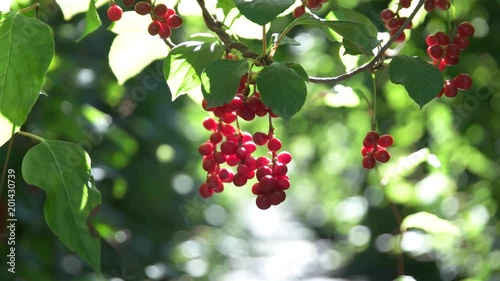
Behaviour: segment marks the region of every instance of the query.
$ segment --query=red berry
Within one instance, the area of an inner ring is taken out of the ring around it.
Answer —
[[[394,141],[392,136],[388,134],[385,134],[381,136],[378,141],[378,145],[384,148],[385,148],[389,147],[393,145]]]
[[[323,6],[322,5],[319,0],[307,0],[306,3],[306,4],[308,8],[313,10],[318,9],[319,9]]]
[[[390,159],[390,154],[385,150],[378,150],[373,154],[374,158],[380,162],[385,163],[389,161]]]
[[[165,14],[164,19],[166,19],[172,15],[176,14],[176,11],[174,9],[168,8],[167,11],[166,16]]]
[[[239,165],[238,165],[237,169],[237,173],[243,176],[247,177],[249,172],[250,172],[250,168],[246,165],[245,164],[241,164]]]
[[[428,12],[430,13],[431,12],[435,9],[435,5],[434,0],[426,0],[424,3],[424,9]]]
[[[235,156],[238,158],[242,160],[244,160],[247,156],[248,154],[246,149],[244,148],[246,147],[239,147],[236,149]]]
[[[123,0],[123,2],[124,6],[129,7],[133,6],[135,2],[135,0]]]
[[[287,176],[283,176],[281,177],[276,177],[276,186],[278,189],[285,190],[289,188],[290,186],[290,182]]]
[[[273,176],[269,175],[266,175],[259,179],[261,189],[264,193],[268,193],[272,191],[276,188],[276,180]]]
[[[210,141],[214,144],[216,144],[222,141],[223,137],[223,135],[219,132],[213,132],[210,136]]]
[[[429,57],[435,60],[436,60],[441,58],[444,52],[442,47],[439,45],[432,45],[427,48],[427,53]]]
[[[149,24],[148,29],[149,34],[153,36],[158,35],[161,30],[162,26],[161,22],[157,20],[154,20]]]
[[[372,169],[375,165],[375,159],[373,155],[372,154],[368,154],[368,155],[363,157],[362,164],[365,169]]]
[[[260,98],[254,95],[254,96],[249,97],[245,102],[246,107],[251,110],[251,111],[256,112],[262,109],[265,109],[265,105],[264,104],[260,99]]]
[[[411,5],[411,0],[400,0],[399,5],[403,8],[409,8]]]
[[[282,151],[277,155],[278,161],[279,162],[283,164],[287,164],[291,162],[292,158],[292,156],[289,152],[285,151]]]
[[[444,59],[440,60],[438,67],[438,68],[440,71],[444,71],[447,65]]]
[[[250,154],[256,151],[256,144],[252,141],[248,141],[243,144],[243,145],[246,150],[248,154]]]
[[[440,9],[443,10],[447,10],[449,9],[451,4],[450,4],[449,0],[435,0],[435,6]]]
[[[242,175],[238,173],[235,173],[233,177],[233,184],[236,186],[244,186],[247,182],[248,181],[247,176]]]
[[[243,99],[241,97],[237,96],[233,98],[233,99],[229,104],[229,106],[232,110],[237,111],[243,108],[244,108],[244,106]]]
[[[450,66],[457,65],[459,61],[459,58],[457,57],[451,57],[447,55],[446,55],[443,60],[446,64],[446,65]]]
[[[212,118],[208,117],[203,120],[203,125],[205,129],[210,131],[211,130],[216,130],[217,128],[217,122]]]
[[[258,183],[254,183],[252,187],[252,193],[256,195],[259,195],[263,193],[260,187],[260,183],[256,182]]]
[[[440,31],[435,34],[436,41],[439,45],[444,46],[448,45],[449,43],[449,39],[448,35],[443,32]]]
[[[431,34],[432,35],[428,35],[426,38],[426,42],[427,46],[429,46],[436,45],[437,43],[435,36]]]
[[[107,13],[107,15],[110,21],[117,21],[121,19],[123,12],[122,8],[115,4],[113,4],[108,8]]]
[[[454,81],[455,80],[446,80],[445,82],[444,93],[446,96],[451,98],[456,96],[458,92],[457,87]]]
[[[387,21],[386,21],[385,25],[387,29],[392,30],[396,30],[400,28],[401,24],[401,23],[398,18],[393,18]]]
[[[267,146],[270,151],[275,152],[281,149],[282,145],[281,141],[279,139],[275,138],[274,138],[270,140],[269,141]]]
[[[205,183],[203,183],[199,188],[199,193],[202,198],[208,198],[212,196],[214,192],[214,190],[208,188],[208,185]]]
[[[221,148],[221,152],[227,155],[234,155],[238,147],[238,144],[235,142],[233,141],[227,140],[221,143],[221,145],[220,150]]]
[[[395,17],[395,13],[391,10],[389,9],[385,9],[381,12],[380,17],[383,21],[387,21]]]
[[[263,177],[268,175],[272,175],[273,172],[272,171],[270,167],[266,166],[259,166],[261,167],[257,168],[256,173],[257,180],[260,181]]]
[[[232,182],[234,174],[231,170],[224,168],[219,171],[218,175],[221,181],[224,182],[229,183],[227,182]]]
[[[467,74],[463,74],[465,73],[457,75],[454,79],[453,79],[457,88],[461,90],[467,90],[471,88],[472,84],[472,78]]]
[[[167,24],[172,28],[178,28],[183,24],[183,20],[179,15],[175,14],[171,15],[166,19]]]
[[[372,148],[368,148],[364,146],[362,147],[360,153],[361,151],[362,156],[366,156],[369,153],[373,151],[373,146]]]
[[[224,153],[223,155],[223,153],[219,151],[219,152],[214,153],[214,159],[216,163],[221,164],[225,163],[226,161],[226,157]]]
[[[135,10],[137,14],[142,15],[146,15],[150,13],[152,8],[150,4],[146,2],[142,1],[135,4],[134,9]]]
[[[241,109],[243,110],[238,111],[238,116],[239,116],[243,119],[247,121],[250,121],[254,119],[255,117],[255,113],[249,109],[247,108]]]
[[[460,54],[461,49],[459,45],[455,44],[450,44],[446,49],[446,55],[453,58],[458,58]]]
[[[404,41],[406,38],[406,36],[404,32],[403,32],[393,41],[396,43],[400,43],[404,42]],[[391,35],[392,37],[395,34],[396,30],[394,30],[390,33]]]
[[[256,200],[256,204],[258,208],[264,210],[268,209],[271,205],[271,203],[267,194],[261,194],[257,196]]]
[[[467,22],[462,22],[458,27],[458,34],[461,36],[468,37],[472,37],[474,34],[475,30],[474,26],[471,23]]]
[[[215,169],[217,165],[217,164],[214,159],[213,156],[204,156],[203,159],[202,163],[202,167],[205,171],[209,172],[213,172]]]
[[[226,162],[227,164],[232,167],[238,165],[240,161],[241,160],[234,155],[229,155],[228,157],[227,155]]]
[[[155,15],[161,18],[165,17],[166,14],[168,9],[166,5],[164,4],[159,4],[154,7],[154,11]]]
[[[462,50],[466,49],[469,45],[469,41],[467,37],[463,36],[459,36],[454,39],[454,44],[457,44],[461,49]]]
[[[374,131],[370,131],[366,134],[365,138],[366,142],[372,144],[377,144],[379,137],[379,136],[378,132]]]
[[[213,153],[213,147],[212,143],[208,142],[199,146],[198,150],[201,155],[209,155]]]
[[[262,132],[255,132],[253,136],[253,140],[257,145],[261,146],[266,144],[269,138],[268,135]]]
[[[286,198],[286,195],[284,191],[282,190],[275,190],[269,194],[269,201],[270,201],[272,205],[278,205],[283,202]]]
[[[281,163],[278,163],[274,165],[273,170],[273,174],[276,176],[285,176],[288,171],[288,169],[286,165]]]
[[[170,36],[172,32],[170,27],[164,24],[162,24],[162,28],[159,33],[159,36],[164,39],[166,39],[166,38],[170,37]]]
[[[268,166],[267,165],[272,161],[267,157],[263,156],[256,158],[256,167]]]
[[[304,13],[305,15],[305,6],[301,5],[301,6],[296,7],[293,12],[293,16],[294,18],[298,18],[302,16]]]

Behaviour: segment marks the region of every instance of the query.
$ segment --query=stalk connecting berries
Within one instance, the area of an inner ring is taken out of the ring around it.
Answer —
[[[157,35],[163,39],[169,38],[172,34],[172,30],[180,27],[183,23],[183,19],[178,15],[174,9],[168,7],[164,4],[156,4],[158,5],[151,4],[151,1],[140,1],[135,4],[135,0],[123,0],[123,5],[127,7],[134,7],[135,12],[140,15],[150,15],[152,20],[152,21],[148,27],[148,33],[153,36]],[[122,8],[121,8],[112,1],[107,13],[108,17],[111,21],[116,21],[120,20],[123,12]]]
[[[279,152],[282,146],[281,142],[274,134],[271,118],[277,116],[260,100],[260,94],[256,91],[250,96],[248,84],[255,83],[247,80],[247,75],[243,75],[238,90],[232,101],[220,106],[209,108],[206,100],[201,104],[205,110],[213,113],[217,119],[208,116],[203,122],[204,128],[211,132],[208,141],[199,146],[199,153],[203,156],[202,167],[207,173],[206,181],[199,188],[200,195],[204,198],[210,197],[215,193],[221,193],[224,189],[224,183],[232,183],[236,186],[245,186],[250,179],[256,178],[257,182],[252,187],[252,193],[257,195],[256,204],[260,209],[267,209],[272,205],[277,205],[284,201],[286,197],[285,191],[290,187],[290,181],[287,175],[287,165],[292,159],[291,153],[285,151]],[[263,132],[256,132],[252,134],[240,130],[237,119],[240,118],[250,122],[257,116],[261,116],[269,116],[270,127],[267,133]],[[259,146],[267,146],[269,156],[252,156]],[[236,122],[236,129],[232,124]],[[229,167],[222,167],[225,163]]]
[[[294,18],[298,18],[304,14],[306,10],[305,9],[306,7],[312,10],[317,10],[322,8],[322,5],[328,3],[329,0],[305,0],[307,1],[302,1],[302,5],[295,8],[293,12],[293,16]]]
[[[367,169],[371,169],[375,167],[376,161],[383,163],[387,163],[390,159],[390,153],[385,149],[391,146],[394,142],[393,138],[390,134],[385,134],[381,136],[375,131],[369,131],[366,135],[363,141],[363,146],[361,150],[361,153],[363,157],[362,163],[363,167]]]

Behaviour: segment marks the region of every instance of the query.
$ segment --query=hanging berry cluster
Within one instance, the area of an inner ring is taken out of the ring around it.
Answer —
[[[392,136],[388,134],[385,134],[381,136],[375,131],[369,131],[366,135],[363,141],[363,146],[361,150],[361,153],[363,157],[362,163],[363,167],[367,169],[371,169],[375,167],[376,161],[383,163],[387,163],[390,159],[390,153],[385,149],[393,145],[394,140]]]
[[[401,0],[395,13],[390,9],[386,9],[381,12],[380,17],[384,23],[391,36],[393,36],[396,32],[403,24],[407,19],[407,17],[403,17],[399,15],[399,11],[402,9],[411,7],[411,0]],[[399,43],[403,42],[407,38],[404,32],[396,38],[394,42]],[[404,28],[406,29],[412,29],[412,23],[411,23]]]
[[[302,5],[295,8],[292,14],[293,14],[293,17],[298,18],[304,14],[305,14],[305,9],[306,7],[312,10],[314,10],[321,9],[323,4],[327,3],[330,0],[305,0],[307,1],[302,1]]]
[[[179,28],[183,23],[183,19],[178,15],[174,9],[168,7],[164,4],[158,4],[156,5],[152,4],[150,0],[146,1],[140,1],[135,4],[135,0],[123,0],[124,6],[129,7],[133,6],[136,13],[140,15],[150,15],[152,20],[148,27],[148,33],[154,36],[158,35],[162,38],[165,39],[170,37],[173,29]],[[121,19],[123,11],[121,7],[117,5],[113,0],[107,12],[108,18],[112,21],[117,21]]]
[[[284,201],[286,197],[285,191],[290,187],[287,164],[291,162],[292,158],[291,153],[284,151],[278,152],[282,146],[281,141],[275,137],[271,118],[279,117],[265,106],[256,90],[250,96],[248,84],[255,83],[247,80],[247,75],[243,75],[238,90],[232,101],[220,106],[209,108],[205,99],[202,104],[205,110],[213,113],[216,118],[208,117],[202,122],[205,129],[212,132],[208,140],[199,146],[199,153],[203,156],[202,167],[207,173],[206,181],[199,188],[200,195],[204,198],[209,198],[215,193],[221,193],[224,189],[224,183],[232,183],[236,186],[245,186],[250,179],[256,178],[257,182],[252,187],[252,193],[257,195],[256,204],[260,209],[267,209],[272,205],[277,205]],[[252,134],[240,130],[238,118],[248,121],[253,120],[256,116],[260,117],[269,116],[269,132],[256,132]],[[257,150],[257,146],[267,146],[269,156],[256,157],[251,155]],[[229,167],[221,167],[224,163]],[[236,169],[235,173],[231,168]]]

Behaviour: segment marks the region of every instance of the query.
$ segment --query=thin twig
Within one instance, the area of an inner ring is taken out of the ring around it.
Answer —
[[[397,31],[389,40],[380,50],[376,56],[369,62],[355,69],[338,76],[332,77],[309,77],[309,81],[314,83],[318,83],[335,84],[341,81],[345,80],[358,74],[365,71],[369,71],[372,72],[374,68],[377,64],[382,58],[385,54],[385,52],[390,46],[404,31],[406,27],[410,24],[412,20],[423,5],[426,0],[420,0],[416,7],[409,17],[405,21]]]

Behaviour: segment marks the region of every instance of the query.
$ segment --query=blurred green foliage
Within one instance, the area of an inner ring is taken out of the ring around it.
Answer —
[[[0,280],[129,280],[308,280],[318,276],[351,280],[394,280],[397,276],[397,253],[404,251],[405,275],[424,281],[443,280],[500,281],[500,228],[498,206],[500,199],[500,100],[499,95],[500,25],[498,0],[455,1],[457,19],[471,21],[477,29],[470,46],[462,55],[459,66],[449,68],[445,74],[446,79],[464,71],[473,77],[473,89],[461,93],[454,99],[438,98],[421,109],[411,100],[403,87],[389,82],[387,70],[377,74],[377,123],[379,132],[392,134],[395,139],[391,161],[369,172],[362,168],[360,150],[364,135],[370,128],[370,114],[364,97],[372,98],[371,75],[361,74],[334,86],[309,83],[307,101],[302,110],[286,123],[276,122],[277,134],[294,157],[290,170],[292,185],[283,204],[266,211],[257,210],[249,185],[242,187],[227,186],[223,193],[207,200],[199,198],[197,188],[204,178],[197,146],[209,137],[200,123],[207,115],[198,103],[184,95],[171,103],[171,93],[163,78],[161,61],[156,61],[134,78],[119,86],[108,65],[108,53],[114,34],[103,28],[75,44],[83,30],[83,13],[66,22],[52,1],[39,1],[52,11],[43,18],[53,29],[56,42],[56,58],[52,63],[44,88],[48,95],[39,98],[23,130],[50,139],[70,141],[81,145],[92,157],[93,173],[104,203],[94,222],[102,237],[102,276],[95,276],[88,266],[62,245],[47,227],[42,214],[45,195],[41,190],[23,183],[20,176],[22,156],[36,143],[16,135],[10,167],[18,172],[17,190],[16,279],[5,270],[5,261],[0,266]],[[311,76],[333,76],[368,60],[344,55],[339,43],[329,40],[322,29],[297,27],[288,35],[303,45],[279,48],[275,60],[300,63]],[[425,57],[425,36],[447,27],[446,13],[436,12],[426,18],[413,30],[401,54]],[[337,1],[317,12],[325,17],[331,8],[352,8],[366,15],[383,31],[378,13],[388,5],[387,1]],[[182,42],[193,32],[206,32],[201,17],[185,16],[185,25],[174,33],[173,42]],[[404,217],[417,213],[425,215],[408,223],[415,227],[401,237],[389,202],[394,203]],[[268,34],[280,31],[293,19],[290,15],[273,21]],[[266,120],[241,124],[250,131],[267,130]],[[259,40],[241,40],[258,51]],[[5,159],[7,145],[0,148],[0,159]],[[106,26],[105,8],[97,10]],[[6,243],[1,243],[0,249],[6,253]],[[130,48],[129,52],[148,52]],[[426,213],[434,214],[430,222]],[[2,213],[6,207],[3,195]]]

